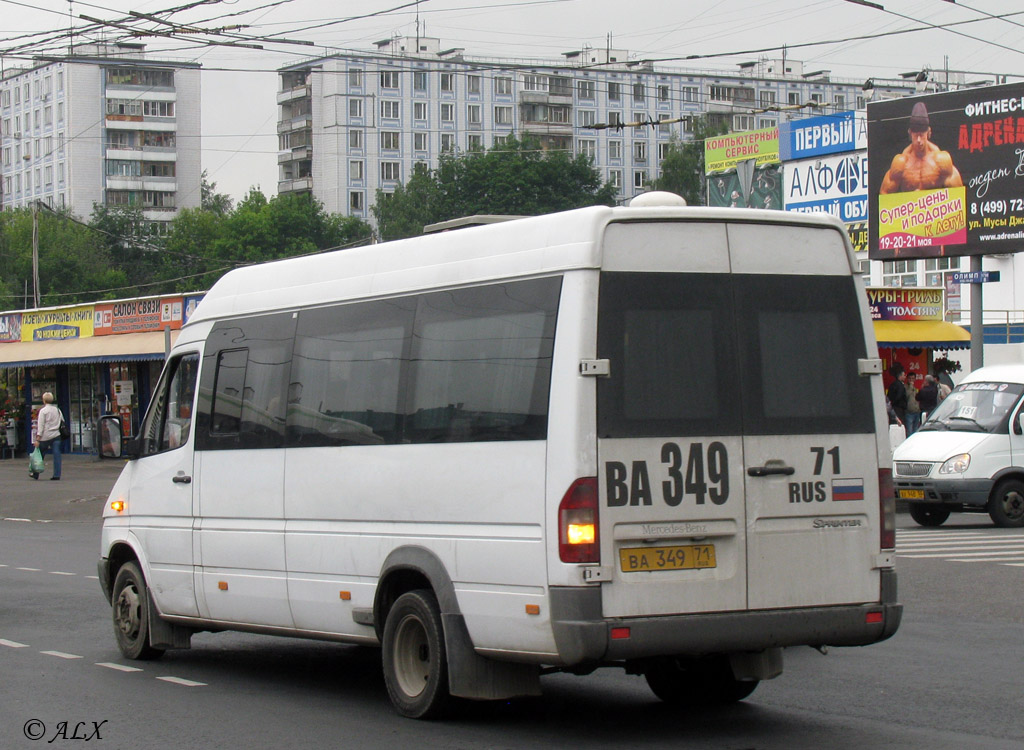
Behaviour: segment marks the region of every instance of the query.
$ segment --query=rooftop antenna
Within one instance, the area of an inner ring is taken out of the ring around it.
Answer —
[[[416,42],[415,55],[419,56],[420,46],[420,19],[419,12],[420,0],[416,0]]]
[[[69,10],[69,33],[68,37],[69,41],[69,52],[68,50],[69,57],[73,55],[73,0],[68,0]]]

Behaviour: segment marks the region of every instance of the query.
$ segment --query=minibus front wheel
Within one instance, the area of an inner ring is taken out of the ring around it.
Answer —
[[[112,613],[115,636],[119,649],[126,658],[136,660],[150,660],[159,658],[165,650],[152,647],[149,642],[149,595],[143,574],[135,562],[126,562],[118,571],[112,591]]]
[[[384,626],[382,658],[385,681],[390,698],[397,711],[405,717],[427,719],[442,715],[450,700],[446,649],[440,609],[435,594],[426,588],[405,593],[397,599],[388,613]]]
[[[1018,479],[1007,479],[996,486],[989,501],[987,509],[992,520],[996,526],[1007,528],[1018,528],[1024,526],[1024,482]]]

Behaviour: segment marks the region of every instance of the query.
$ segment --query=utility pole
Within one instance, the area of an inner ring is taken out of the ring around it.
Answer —
[[[33,278],[33,305],[36,309],[40,307],[39,278],[39,256],[38,233],[38,217],[39,205],[38,200],[32,202],[32,256]]]

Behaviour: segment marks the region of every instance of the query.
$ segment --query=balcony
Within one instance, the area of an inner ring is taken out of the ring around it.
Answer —
[[[278,194],[284,193],[312,191],[312,177],[303,177],[289,180],[282,180],[278,182]]]
[[[283,104],[304,98],[311,98],[311,85],[305,84],[286,90],[277,92],[277,104]]]
[[[312,158],[312,148],[309,146],[303,146],[294,148],[290,150],[279,153],[278,158],[278,163],[282,164],[294,161],[308,160]]]
[[[308,113],[284,120],[279,121],[277,125],[277,130],[278,134],[299,130],[312,128],[312,113]]]

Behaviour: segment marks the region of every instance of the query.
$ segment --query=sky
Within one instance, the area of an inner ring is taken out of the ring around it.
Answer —
[[[270,197],[277,193],[277,68],[305,59],[345,51],[372,51],[374,42],[398,35],[439,37],[442,49],[461,47],[471,56],[560,60],[565,51],[610,45],[638,59],[655,60],[674,69],[735,71],[741,62],[780,57],[783,44],[788,58],[804,61],[806,71],[829,69],[834,77],[861,80],[929,69],[965,72],[967,81],[991,80],[1002,74],[1011,82],[1024,79],[1024,5],[1018,0],[689,0],[367,0],[101,0],[94,2],[56,0],[0,0],[0,62],[4,69],[29,65],[32,54],[67,49],[69,29],[76,40],[104,38],[144,42],[153,56],[202,64],[202,163],[217,191],[238,201],[254,186]],[[161,35],[130,37],[124,27],[162,31]],[[219,35],[185,33],[187,26],[220,31]],[[212,38],[229,44],[213,46],[203,43]],[[130,11],[164,21],[140,19]]]

